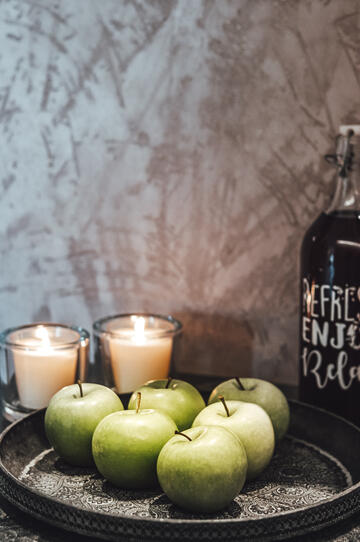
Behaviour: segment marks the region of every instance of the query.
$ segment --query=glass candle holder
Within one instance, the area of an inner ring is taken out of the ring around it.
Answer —
[[[72,384],[78,379],[85,381],[87,372],[89,352],[89,333],[81,328],[52,323],[36,323],[7,329],[0,334],[0,348],[1,352],[0,369],[3,415],[10,421],[20,418],[32,411],[47,406],[51,397],[64,386]]]
[[[183,325],[171,316],[163,316],[144,313],[135,313],[133,314],[122,314],[104,318],[97,320],[93,326],[95,341],[95,356],[98,367],[101,366],[104,384],[115,389],[118,394],[130,393],[149,380],[168,378],[174,351],[174,338],[180,334]]]

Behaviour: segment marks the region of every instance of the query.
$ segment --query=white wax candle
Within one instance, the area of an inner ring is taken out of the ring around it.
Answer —
[[[13,349],[15,375],[19,398],[21,405],[27,408],[34,409],[46,407],[54,394],[63,387],[74,383],[76,374],[77,355],[78,355],[77,347],[66,349],[56,349],[51,346],[47,330],[43,326],[39,326],[36,331],[39,338],[41,338],[41,342],[30,339],[22,340],[22,346],[29,349]]]
[[[147,381],[153,379],[162,379],[168,376],[171,357],[173,340],[169,337],[159,337],[156,333],[156,331],[144,329],[145,322],[143,317],[138,317],[135,322],[134,330],[126,330],[119,332],[119,337],[113,336],[109,337],[107,346],[110,354],[111,365],[116,389],[118,393],[130,393]]]

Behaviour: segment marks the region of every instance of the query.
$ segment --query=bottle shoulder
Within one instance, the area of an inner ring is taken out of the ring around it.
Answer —
[[[360,220],[355,212],[322,213],[308,229],[303,239],[301,250],[301,275],[315,277],[317,281],[329,284],[360,284],[360,278],[358,271],[360,264]]]
[[[359,242],[360,247],[360,212],[354,211],[334,211],[330,213],[321,213],[310,226],[306,232],[303,239],[303,246],[306,244],[324,244],[328,245],[336,242],[340,240],[353,240]]]

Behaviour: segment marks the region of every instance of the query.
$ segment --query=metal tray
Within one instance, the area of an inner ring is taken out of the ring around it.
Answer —
[[[64,463],[49,446],[44,431],[44,411],[38,411],[11,425],[0,435],[0,493],[19,508],[44,521],[70,531],[109,540],[155,540],[170,541],[247,540],[256,541],[279,540],[311,532],[336,523],[360,510],[360,429],[342,419],[323,410],[291,400],[291,424],[289,435],[281,442],[269,467],[256,481],[247,484],[242,492],[227,509],[217,515],[197,516],[184,512],[173,505],[160,490],[144,491],[126,491],[111,486],[94,469],[74,468]]]

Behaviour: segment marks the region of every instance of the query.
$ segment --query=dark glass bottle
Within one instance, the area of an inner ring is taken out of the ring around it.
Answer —
[[[335,193],[329,209],[318,217],[305,234],[301,248],[300,347],[300,399],[335,412],[360,425],[360,126],[342,126],[337,141],[336,155],[328,156],[337,165],[337,175]]]

